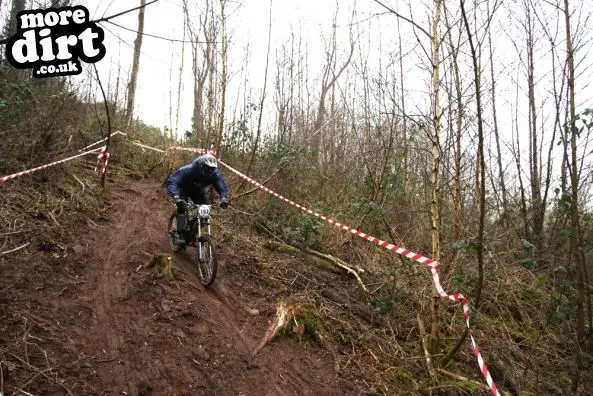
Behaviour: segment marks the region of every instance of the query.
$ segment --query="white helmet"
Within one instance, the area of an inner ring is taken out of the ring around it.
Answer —
[[[197,161],[201,164],[212,168],[217,168],[217,161],[215,157],[212,154],[208,153],[198,157]]]

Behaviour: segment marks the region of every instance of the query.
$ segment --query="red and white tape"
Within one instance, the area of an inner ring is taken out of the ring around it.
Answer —
[[[159,152],[164,153],[167,151],[160,149],[148,146],[141,143],[137,141],[132,141],[131,143],[140,147],[143,148]]]
[[[377,238],[336,221],[312,210],[284,197],[238,171],[219,159],[218,162],[240,177],[244,179],[279,199],[284,201],[310,215],[321,219],[344,230],[378,245],[386,249],[424,265],[430,268],[435,286],[440,296],[462,304],[466,325],[468,328],[473,352],[478,362],[478,365],[493,395],[500,396],[496,386],[488,370],[472,333],[470,322],[470,312],[469,303],[466,297],[457,292],[451,295],[446,293],[440,282],[438,274],[439,263],[434,260]]]
[[[469,303],[466,297],[457,292],[450,295],[446,293],[440,282],[438,271],[439,263],[435,260],[429,258],[422,255],[377,238],[334,220],[303,206],[275,192],[233,168],[219,159],[218,162],[240,177],[253,184],[257,187],[297,208],[311,216],[319,218],[337,227],[378,245],[388,250],[426,266],[430,268],[436,289],[440,296],[456,302],[460,302],[463,308],[466,325],[468,329],[473,353],[477,360],[481,372],[494,396],[501,396],[490,374],[472,333],[470,322],[470,312]],[[172,145],[169,149],[174,152],[178,150],[202,153],[213,152],[210,150],[204,149],[179,147]]]
[[[97,145],[107,140],[109,138],[104,138],[96,142],[90,144],[78,150],[80,152],[85,150],[89,148]],[[126,136],[127,136],[126,133],[120,131],[116,131],[110,136],[113,137],[120,134]]]
[[[175,145],[171,145],[169,148],[173,153],[177,150],[184,151],[188,151],[200,154],[211,154],[215,156],[217,156],[217,152],[215,150],[211,149],[193,148],[179,147]]]
[[[97,162],[95,168],[95,172],[96,172],[98,168],[100,163],[103,162],[102,172],[101,172],[103,175],[106,171],[110,155],[106,150],[106,146],[104,146],[99,149],[99,152],[97,158]]]
[[[0,177],[0,185],[6,182],[35,172],[41,170],[45,169],[67,162],[86,155],[91,154],[96,154],[99,150],[99,156],[105,156],[108,158],[109,154],[105,152],[105,145],[103,148],[90,150],[67,158],[44,165],[34,168],[15,173],[7,176]],[[107,165],[105,160],[104,172]]]

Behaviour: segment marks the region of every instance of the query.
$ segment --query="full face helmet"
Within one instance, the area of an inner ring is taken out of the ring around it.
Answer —
[[[213,174],[217,168],[217,161],[215,157],[211,154],[208,153],[199,157],[198,160],[200,167],[202,171],[205,175],[209,176]]]

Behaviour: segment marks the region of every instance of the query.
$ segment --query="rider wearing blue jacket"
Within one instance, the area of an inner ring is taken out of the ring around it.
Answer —
[[[190,164],[178,168],[173,174],[169,176],[166,182],[166,186],[168,194],[175,199],[177,206],[177,225],[179,232],[176,242],[179,244],[185,243],[180,233],[185,229],[187,209],[185,199],[189,197],[195,204],[208,204],[204,189],[212,184],[221,199],[220,207],[224,209],[228,206],[228,187],[222,174],[218,168],[217,159],[211,154],[206,154],[197,158]]]

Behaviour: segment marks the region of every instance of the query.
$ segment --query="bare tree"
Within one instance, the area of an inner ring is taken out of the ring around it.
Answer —
[[[577,163],[577,137],[580,129],[576,126],[575,77],[574,52],[571,30],[569,0],[564,0],[564,10],[566,35],[567,69],[568,96],[569,102],[569,131],[566,135],[570,135],[570,141],[571,151],[569,172],[571,185],[571,195],[570,210],[571,228],[570,239],[571,253],[575,261],[577,277],[577,290],[576,335],[577,341],[575,351],[575,358],[580,372],[584,366],[582,352],[585,341],[585,322],[584,303],[586,298],[585,285],[585,268],[584,255],[582,247],[580,222],[579,213],[579,196],[578,192],[579,182]],[[578,392],[579,376],[578,372],[573,383],[573,392]]]
[[[215,32],[211,32],[209,28],[209,23],[210,1],[205,2],[205,10],[200,13],[199,24],[195,29],[190,20],[189,10],[187,4],[187,0],[184,0],[185,23],[187,27],[191,43],[192,57],[192,69],[194,78],[193,83],[194,102],[193,111],[193,131],[199,144],[205,144],[204,121],[205,123],[204,106],[204,96],[206,85],[206,81],[209,74],[209,70],[211,47],[214,43],[215,37]],[[204,43],[200,43],[200,31],[204,37]]]
[[[18,13],[26,9],[26,0],[12,0],[12,5],[8,18],[5,28],[4,37],[10,37],[17,32],[17,22],[18,24],[17,15]],[[24,79],[26,75],[26,71],[14,68],[10,68],[10,74],[13,78],[20,79]],[[3,53],[4,56],[4,50]]]
[[[337,49],[336,30],[337,8],[334,17],[330,42],[325,50],[326,62],[323,68],[321,80],[321,88],[315,121],[313,125],[313,133],[311,141],[313,157],[315,161],[319,162],[320,156],[322,127],[324,122],[326,110],[326,97],[340,76],[348,66],[354,53],[355,45],[355,40],[351,37],[350,42],[350,52],[346,60],[336,73],[337,65]]]
[[[440,84],[441,41],[439,31],[439,26],[441,18],[442,4],[441,0],[434,0],[434,16],[432,24],[432,72],[431,107],[432,126],[431,147],[432,156],[431,179],[432,189],[430,209],[431,217],[431,234],[432,256],[435,260],[439,260],[440,254],[440,235],[439,231],[440,215],[439,211],[440,197],[440,182],[441,147],[440,145],[441,123]],[[436,352],[440,338],[440,297],[435,289],[433,293],[432,316],[432,323],[430,337],[430,349],[432,353]]]
[[[5,37],[9,37],[13,35],[17,32],[17,23],[18,25],[17,14],[26,9],[26,0],[12,0],[12,5],[11,10],[8,16],[8,20],[5,26]]]
[[[266,58],[266,63],[264,73],[264,84],[262,89],[262,93],[260,98],[259,109],[256,134],[255,140],[252,147],[251,154],[249,162],[247,166],[246,174],[249,175],[255,156],[258,147],[261,134],[261,125],[263,114],[267,83],[268,75],[269,58],[271,41],[272,23],[272,5],[273,1],[270,0],[269,10],[268,33],[268,40]],[[244,186],[245,182],[244,181],[238,191]]]
[[[491,94],[491,99],[493,122],[493,128],[495,137],[496,149],[496,157],[498,169],[499,182],[498,185],[500,187],[502,196],[502,208],[503,218],[506,219],[508,207],[508,195],[504,175],[502,160],[502,154],[501,150],[498,123],[496,103],[496,85],[494,61],[494,55],[492,45],[492,30],[488,28],[488,44],[490,60]]]
[[[536,101],[535,102],[534,49],[535,40],[534,35],[534,22],[532,16],[531,4],[525,0],[526,16],[525,26],[526,32],[527,72],[528,94],[529,106],[530,166],[531,199],[532,215],[532,237],[534,245],[541,249],[542,245],[542,240],[544,217],[542,212],[545,208],[541,195],[541,176],[539,171],[537,130],[538,132]]]
[[[221,68],[222,66],[221,76],[220,96],[221,100],[218,125],[218,134],[216,138],[215,145],[216,150],[219,156],[221,155],[221,147],[224,130],[224,125],[226,101],[227,75],[228,59],[227,55],[228,45],[226,33],[226,16],[225,12],[226,0],[220,0],[221,10]]]
[[[481,100],[480,73],[480,69],[478,65],[478,55],[474,43],[472,30],[470,28],[465,8],[464,0],[460,0],[460,4],[464,23],[470,47],[473,67],[476,99],[477,122],[478,128],[478,153],[479,181],[476,183],[480,186],[479,193],[479,215],[478,232],[476,244],[478,264],[478,279],[474,291],[474,306],[479,307],[481,300],[482,289],[484,277],[484,236],[486,205],[486,199],[485,192],[486,188],[485,173],[484,141],[483,120],[483,110]]]
[[[188,18],[184,17],[183,28],[183,40],[181,53],[181,57],[179,69],[179,80],[177,94],[177,104],[175,120],[174,139],[179,137],[178,129],[179,121],[179,115],[181,95],[182,87],[185,50],[186,26],[187,19]]]
[[[172,92],[173,86],[173,67],[174,55],[174,51],[172,51],[171,54],[171,58],[169,74],[170,74],[169,91],[169,97],[168,126],[169,138],[173,140],[173,123],[172,119],[173,115],[173,90]]]
[[[146,0],[140,0],[140,7],[138,17],[138,29],[137,36],[135,41],[132,68],[128,87],[125,126],[126,124],[126,129],[129,134],[133,134],[134,104],[136,88],[139,66],[142,42],[144,27],[144,17],[146,2]]]

